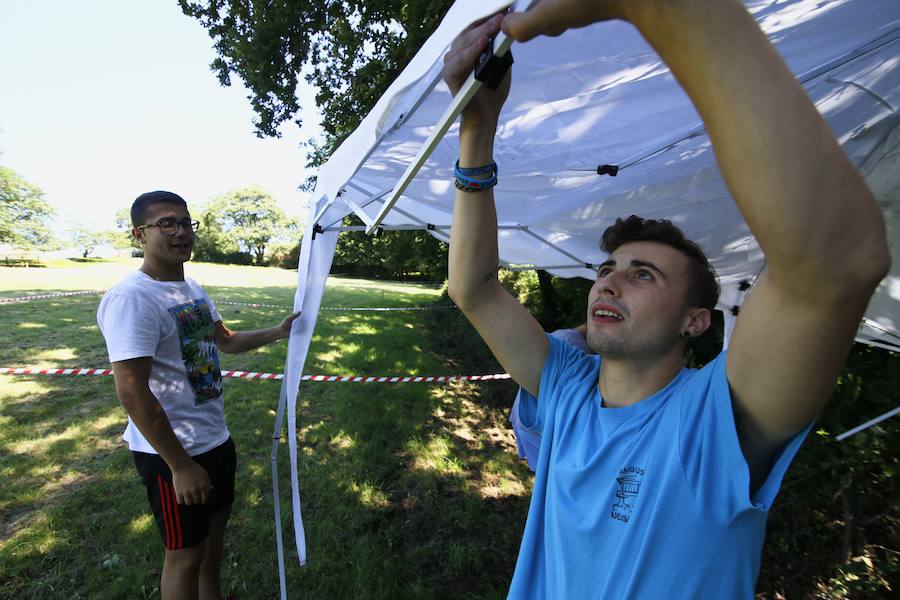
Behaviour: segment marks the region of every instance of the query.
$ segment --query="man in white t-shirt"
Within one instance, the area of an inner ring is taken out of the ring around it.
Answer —
[[[221,599],[219,577],[225,529],[233,501],[236,452],[225,422],[218,351],[231,353],[249,350],[287,337],[299,311],[286,316],[279,325],[265,329],[237,332],[226,328],[214,304],[200,285],[184,276],[184,263],[190,259],[198,223],[191,220],[185,200],[172,192],[156,191],[140,195],[131,206],[132,233],[144,250],[143,265],[106,293],[97,312],[98,323],[105,338],[114,373],[117,395],[128,414],[128,424],[124,435],[145,485],[165,550],[160,590],[162,599],[179,598]]]

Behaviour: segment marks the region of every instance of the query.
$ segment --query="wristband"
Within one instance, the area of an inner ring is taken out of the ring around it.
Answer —
[[[498,181],[497,177],[498,171],[496,162],[484,166],[469,168],[463,168],[459,166],[459,161],[457,160],[454,167],[455,183],[456,188],[465,192],[475,192],[487,190],[495,186]],[[488,174],[492,175],[487,179],[474,179],[473,176],[482,176]]]

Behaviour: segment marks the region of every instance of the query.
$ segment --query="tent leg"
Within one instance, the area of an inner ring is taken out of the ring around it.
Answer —
[[[283,421],[286,405],[286,396],[284,392],[284,381],[282,387],[279,398],[274,427],[271,457],[271,467],[273,491],[273,499],[276,539],[280,594],[281,600],[287,600],[284,556],[281,521],[281,507],[278,472],[277,457],[280,439],[283,426]]]
[[[891,410],[854,428],[835,437],[839,442],[856,434],[900,413],[900,405]]]

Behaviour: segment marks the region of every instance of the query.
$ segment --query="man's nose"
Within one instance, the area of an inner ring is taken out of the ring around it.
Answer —
[[[620,275],[614,271],[609,273],[599,280],[599,292],[602,294],[611,295],[617,298],[620,294]]]

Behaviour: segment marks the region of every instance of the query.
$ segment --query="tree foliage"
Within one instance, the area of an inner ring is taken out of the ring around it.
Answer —
[[[425,281],[443,281],[447,276],[448,246],[433,237],[424,230],[415,231],[386,231],[380,236],[367,235],[360,231],[343,232],[338,239],[332,267],[332,273],[348,274],[356,276]],[[354,215],[343,220],[345,225],[360,224]]]
[[[199,20],[208,31],[218,56],[210,65],[222,85],[229,86],[232,74],[240,77],[250,91],[249,99],[256,114],[255,127],[258,136],[279,136],[278,127],[290,119],[300,123],[296,90],[301,72],[317,91],[316,102],[322,114],[323,140],[313,145],[309,157],[311,167],[321,164],[368,112],[437,26],[453,0],[423,0],[412,2],[381,0],[310,1],[306,0],[178,0],[184,13]]]
[[[116,231],[110,237],[110,243],[116,248],[127,248],[140,249],[141,245],[131,232],[133,225],[131,219],[130,207],[123,207],[117,211],[115,215]]]
[[[34,249],[49,242],[52,236],[49,225],[55,211],[45,200],[43,191],[37,186],[27,181],[12,169],[0,165],[0,244],[8,244],[19,249],[27,250]]]
[[[274,241],[293,236],[296,229],[296,223],[289,219],[270,194],[257,186],[250,186],[245,188],[234,190],[216,197],[200,216],[201,228],[195,250],[198,258],[203,259],[206,250],[226,256],[242,252],[248,254],[258,266],[264,264],[267,246]],[[229,262],[245,262],[240,260],[230,260]]]
[[[87,258],[95,251],[97,247],[108,244],[118,248],[123,246],[117,245],[118,237],[117,232],[108,230],[96,230],[82,224],[78,224],[69,229],[69,238],[72,243],[79,251],[83,258]]]

